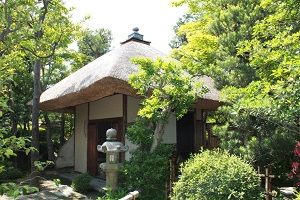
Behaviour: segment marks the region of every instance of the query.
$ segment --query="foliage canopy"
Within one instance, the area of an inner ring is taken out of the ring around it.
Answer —
[[[287,158],[291,157],[294,144],[299,137],[300,129],[299,123],[300,107],[299,87],[300,82],[299,33],[300,27],[299,20],[299,2],[292,0],[277,0],[273,1],[265,0],[243,0],[239,1],[229,0],[181,0],[174,3],[176,5],[187,5],[189,9],[188,13],[194,16],[193,20],[184,24],[179,27],[177,34],[186,36],[187,42],[182,44],[179,48],[175,49],[173,54],[196,73],[202,73],[213,77],[220,89],[222,89],[223,101],[228,103],[220,108],[216,117],[219,124],[214,127],[214,132],[221,137],[221,147],[227,149],[233,153],[244,156],[255,164],[260,166],[269,165],[273,166],[273,173],[280,175],[285,179],[289,169],[289,162]]]

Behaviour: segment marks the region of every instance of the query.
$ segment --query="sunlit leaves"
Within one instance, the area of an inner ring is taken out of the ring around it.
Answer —
[[[168,122],[169,117],[174,113],[178,119],[185,114],[191,109],[197,98],[201,96],[208,91],[203,85],[199,77],[192,76],[178,61],[166,58],[159,58],[154,61],[148,58],[135,58],[131,61],[138,66],[138,71],[129,77],[129,83],[137,92],[142,98],[136,121],[130,128],[129,126],[127,135],[132,142],[139,145],[141,149],[148,149],[151,145],[151,151],[155,149],[156,147],[152,141],[158,134],[162,135],[164,131],[162,127]],[[160,139],[157,143],[161,142]]]
[[[141,58],[137,58],[132,61],[139,66],[139,71],[131,76],[130,77],[129,83],[137,90],[138,94],[143,95],[145,99],[142,103],[142,107],[139,111],[138,115],[147,118],[156,120],[166,117],[161,115],[162,111],[170,107],[176,114],[179,117],[186,113],[189,108],[194,102],[196,98],[202,96],[206,91],[199,80],[195,78],[185,70],[181,64],[175,61],[171,61],[159,59],[152,61],[151,59]]]
[[[179,5],[185,4],[189,6],[191,12],[198,12],[195,22],[190,22],[183,26],[178,33],[183,31],[188,37],[188,43],[175,50],[176,56],[200,73],[211,75],[223,90],[223,101],[229,103],[220,108],[217,120],[219,124],[214,130],[221,138],[223,147],[234,153],[243,155],[258,164],[273,164],[275,173],[286,173],[289,166],[286,160],[293,147],[294,139],[299,138],[300,95],[300,50],[300,21],[299,2],[295,0],[264,0],[242,1],[220,0],[216,1],[202,0],[182,0]],[[216,45],[206,41],[207,47],[196,40],[196,36],[205,33],[216,37]],[[210,63],[203,65],[203,61],[210,55],[213,56]],[[216,48],[214,55],[204,50],[210,48]],[[200,51],[204,52],[203,56],[196,53]],[[284,145],[284,149],[279,147]]]
[[[0,21],[0,113],[0,134],[1,140],[0,157],[2,160],[15,155],[15,151],[24,150],[28,153],[34,148],[26,148],[30,142],[27,138],[15,136],[16,132],[21,135],[25,134],[26,130],[29,126],[30,114],[27,103],[32,97],[32,91],[33,81],[32,72],[33,64],[36,59],[41,59],[42,67],[42,86],[41,90],[44,90],[48,85],[61,79],[66,75],[65,61],[69,58],[67,48],[70,43],[74,41],[79,26],[71,22],[69,9],[64,6],[63,2],[59,0],[55,0],[39,2],[35,0],[20,0],[18,1],[8,0],[0,2],[0,10],[1,14]],[[13,122],[18,130],[11,131]],[[24,126],[24,132],[21,133],[21,126]],[[47,4],[47,13],[43,3]]]
[[[251,38],[251,33],[253,26],[258,19],[262,18],[264,10],[259,7],[259,0],[244,1],[216,0],[218,1],[204,0],[185,0],[173,4],[177,5],[187,5],[190,13],[195,16],[193,20],[188,22],[180,27],[177,32],[178,35],[185,34],[188,42],[177,49],[174,50],[174,56],[182,61],[188,68],[195,73],[208,75],[214,79],[219,88],[229,85],[237,87],[241,87],[245,86],[255,78],[254,70],[250,67],[247,53],[238,55],[239,42],[246,40]]]

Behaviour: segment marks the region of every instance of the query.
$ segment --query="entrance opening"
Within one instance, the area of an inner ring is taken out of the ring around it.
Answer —
[[[122,128],[122,118],[111,118],[113,119],[91,120],[89,121],[88,136],[87,160],[87,170],[90,175],[96,176],[100,176],[101,178],[105,178],[103,171],[99,168],[99,164],[105,162],[106,162],[106,154],[101,152],[97,152],[97,145],[102,145],[106,140],[106,131],[111,128],[113,128],[117,130],[117,137],[118,141],[123,142],[124,142],[124,138]]]
[[[188,112],[188,113],[178,120],[176,124],[177,132],[177,152],[179,157],[180,155],[182,159],[185,160],[189,158],[190,154],[194,152],[194,137],[195,133],[194,122],[194,112]]]

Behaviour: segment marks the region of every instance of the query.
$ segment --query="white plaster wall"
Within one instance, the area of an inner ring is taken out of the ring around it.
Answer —
[[[162,143],[169,144],[175,144],[176,142],[176,118],[175,114],[172,114],[169,119],[167,124],[166,125],[165,130],[165,134],[164,132]]]
[[[55,162],[55,167],[57,168],[61,168],[74,166],[74,133],[64,144],[60,149],[58,153],[58,156]]]
[[[129,123],[134,122],[137,116],[138,111],[140,106],[140,99],[129,96],[127,96],[127,122]]]
[[[87,141],[88,113],[88,103],[77,106],[76,105],[75,125],[75,163],[74,170],[83,173],[87,171]]]
[[[122,107],[123,105],[122,100],[123,102],[123,98],[122,94],[116,94],[118,95],[109,96],[93,102],[90,102],[89,117],[90,120],[97,119],[114,118],[118,117],[122,117],[123,113],[123,109]]]

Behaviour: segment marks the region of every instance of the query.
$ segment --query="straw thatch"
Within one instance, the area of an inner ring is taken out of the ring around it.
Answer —
[[[166,55],[148,45],[134,41],[130,41],[100,57],[67,77],[50,88],[43,93],[40,98],[40,108],[43,110],[59,110],[75,106],[84,103],[89,102],[108,96],[119,93],[134,96],[136,95],[134,90],[127,83],[129,75],[137,71],[137,66],[133,65],[130,60],[133,57],[138,57],[140,56],[155,59]],[[202,77],[205,84],[211,91],[203,97],[217,102],[219,98],[219,92],[214,88],[212,79],[208,77]]]

